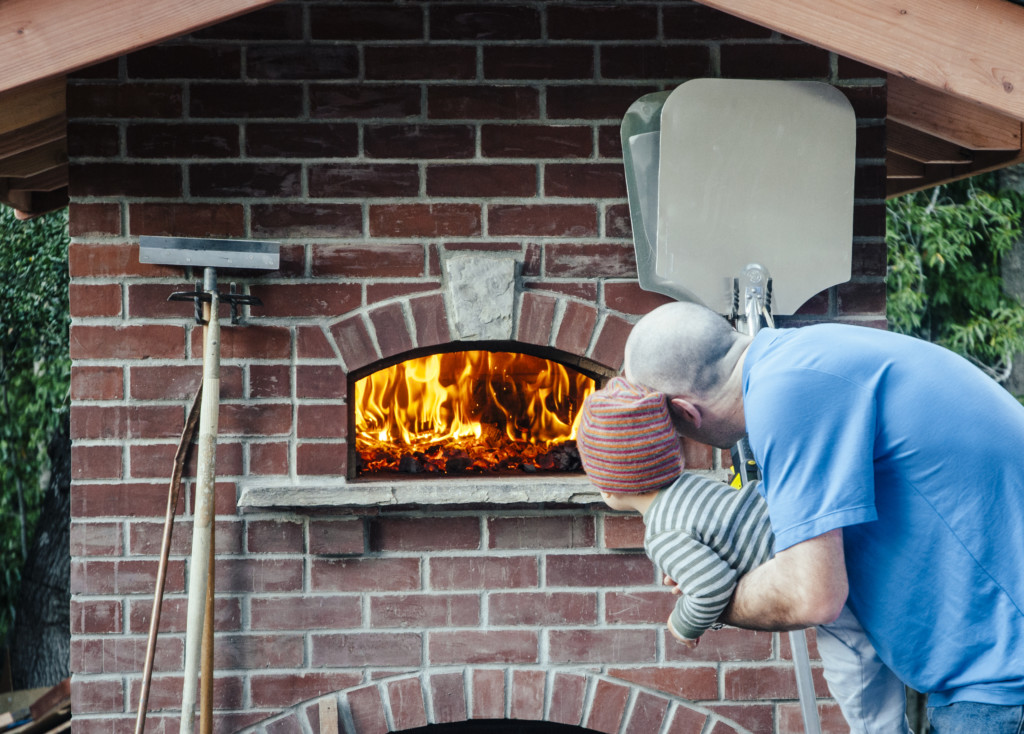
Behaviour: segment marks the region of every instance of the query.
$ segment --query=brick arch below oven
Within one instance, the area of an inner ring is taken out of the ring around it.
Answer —
[[[673,734],[707,731],[717,734],[749,734],[749,730],[715,712],[669,694],[598,673],[564,670],[466,667],[404,674],[345,689],[300,704],[241,731],[240,734],[277,734],[310,730],[318,734],[384,734],[437,726],[440,734],[447,724],[504,720],[533,721],[564,725],[580,732],[663,732]]]
[[[369,365],[389,360],[401,354],[441,348],[454,342],[472,340],[459,332],[450,310],[451,295],[440,289],[365,306],[330,324],[327,330],[348,373],[358,372]],[[555,292],[522,291],[515,295],[508,334],[502,339],[488,337],[483,340],[516,342],[546,349],[551,349],[584,359],[611,375],[618,372],[622,364],[625,341],[637,317],[588,301]]]

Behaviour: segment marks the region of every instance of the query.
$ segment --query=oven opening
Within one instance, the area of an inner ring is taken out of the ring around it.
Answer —
[[[596,379],[577,369],[543,357],[508,351],[473,350],[438,353],[407,359],[354,381],[353,406],[356,476],[403,475],[454,475],[569,472],[580,472],[581,466],[575,444],[576,424],[584,398],[598,386]]]

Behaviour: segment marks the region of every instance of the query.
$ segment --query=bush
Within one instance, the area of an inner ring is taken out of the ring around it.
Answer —
[[[12,623],[13,607],[18,594],[25,551],[39,513],[48,465],[46,447],[68,404],[70,376],[69,339],[69,291],[67,213],[65,209],[30,221],[18,221],[10,208],[0,207],[0,280],[4,285],[4,295],[0,302],[0,570],[0,634],[4,639]]]
[[[999,191],[994,175],[986,175],[891,199],[887,208],[888,273],[887,278],[887,314],[891,330],[936,342],[966,357],[1002,383],[1009,375],[1013,355],[1024,350],[1024,307],[1019,301],[1003,292],[1000,260],[1021,237],[1021,207],[1024,197],[1016,193]]]

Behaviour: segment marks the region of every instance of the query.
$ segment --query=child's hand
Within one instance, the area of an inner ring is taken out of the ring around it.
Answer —
[[[673,587],[670,590],[672,594],[677,595],[681,595],[682,592],[680,588],[673,579],[671,579],[668,575],[664,575],[662,584],[669,587]]]
[[[692,649],[696,648],[699,643],[699,637],[695,639],[683,637],[677,632],[672,624],[670,617],[667,623],[668,628],[673,637],[689,648]]]

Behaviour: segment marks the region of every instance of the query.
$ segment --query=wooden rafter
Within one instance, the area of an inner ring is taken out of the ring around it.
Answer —
[[[1019,120],[1024,120],[1024,12],[1024,8],[1004,0],[881,0],[700,0],[707,5],[862,62],[892,74],[912,79],[920,84],[981,105]]]

